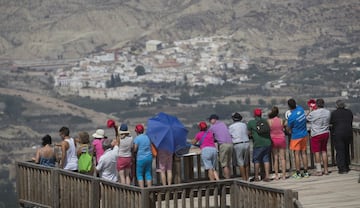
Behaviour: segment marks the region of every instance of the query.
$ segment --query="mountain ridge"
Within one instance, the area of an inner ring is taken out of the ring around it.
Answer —
[[[93,1],[87,2],[79,0],[54,2],[37,0],[29,2],[15,1],[2,1],[0,8],[3,13],[0,17],[1,22],[0,45],[0,59],[56,59],[60,54],[65,58],[81,57],[102,49],[119,48],[127,44],[152,39],[157,39],[168,42],[200,36],[217,35],[232,35],[244,49],[245,53],[254,58],[271,57],[275,59],[281,57],[295,59],[312,59],[325,58],[328,51],[315,44],[326,39],[333,49],[339,47],[355,47],[359,52],[360,14],[360,3],[354,0],[344,1],[333,0],[329,1],[317,0],[313,1],[307,0],[299,2],[295,1],[251,1],[247,0],[221,1],[189,0],[185,1],[171,0],[157,0],[141,1],[137,0],[119,1]],[[302,54],[298,51],[307,47],[306,54]]]

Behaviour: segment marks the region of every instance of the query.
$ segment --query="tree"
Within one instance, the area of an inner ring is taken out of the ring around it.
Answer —
[[[188,92],[184,91],[182,91],[180,95],[180,102],[184,103],[188,103],[188,104],[193,102],[193,100],[191,96],[190,96]]]
[[[277,100],[274,98],[272,99],[271,100],[271,105],[274,106],[277,104]]]
[[[112,73],[110,83],[110,87],[115,87],[115,78],[113,74]]]
[[[142,66],[140,65],[135,68],[135,73],[136,71],[138,77],[139,76],[145,75],[145,68]]]
[[[250,105],[251,101],[250,98],[246,98],[245,100],[245,104],[248,105]]]
[[[118,73],[115,77],[115,85],[116,87],[121,86],[121,79],[119,74]]]
[[[260,106],[264,106],[266,103],[266,101],[262,99],[260,99],[259,98],[258,103]]]

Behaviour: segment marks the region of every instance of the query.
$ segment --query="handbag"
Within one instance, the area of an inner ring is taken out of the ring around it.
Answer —
[[[157,155],[158,153],[156,148],[154,144],[152,142],[151,144],[151,149],[152,155],[153,157],[157,157]]]

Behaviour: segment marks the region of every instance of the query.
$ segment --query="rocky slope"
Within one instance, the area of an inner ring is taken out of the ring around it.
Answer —
[[[155,39],[170,41],[200,36],[216,35],[233,35],[235,44],[242,49],[242,54],[254,58],[268,57],[274,59],[322,59],[327,57],[335,50],[343,50],[355,53],[359,51],[360,33],[360,2],[356,0],[306,0],[302,1],[286,0],[267,1],[259,0],[145,0],[109,0],[105,1],[95,0],[88,1],[78,0],[63,0],[59,1],[37,0],[28,1],[14,0],[1,0],[0,9],[0,59],[56,59],[60,54],[65,58],[79,57],[98,50],[121,47],[128,43]]]

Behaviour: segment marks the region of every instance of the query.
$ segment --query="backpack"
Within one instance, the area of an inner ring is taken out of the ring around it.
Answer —
[[[259,119],[261,120],[257,120],[256,125],[256,131],[258,135],[263,136],[269,136],[270,132],[270,127],[267,121],[263,119]]]
[[[86,173],[91,171],[92,167],[92,157],[89,153],[87,149],[87,151],[82,153],[81,154],[78,160],[78,171],[81,173]]]

